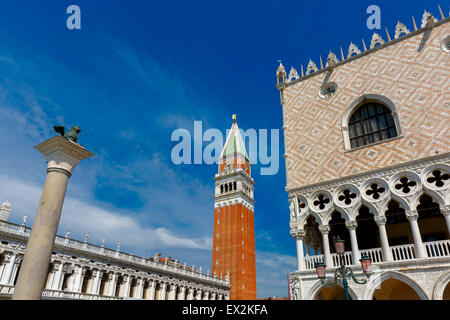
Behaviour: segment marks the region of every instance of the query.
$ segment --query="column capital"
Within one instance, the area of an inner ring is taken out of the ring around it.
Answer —
[[[330,226],[328,225],[322,225],[318,227],[320,232],[323,234],[321,235],[328,234],[330,231]]]
[[[387,218],[384,216],[375,216],[374,219],[375,223],[379,226],[385,225],[387,221]]]
[[[298,240],[302,240],[305,236],[306,233],[304,229],[293,229],[292,231],[291,229],[291,234],[294,239]]]
[[[410,210],[405,212],[406,216],[407,217],[409,221],[417,221],[418,217],[419,217],[418,212],[417,210]]]
[[[440,206],[440,210],[444,216],[450,216],[450,205],[443,205],[445,206]]]
[[[350,221],[346,221],[345,224],[348,230],[356,230],[358,224],[356,220],[352,220]]]
[[[43,142],[34,147],[45,156],[48,164],[47,171],[60,171],[70,176],[73,170],[78,164],[82,160],[92,157],[94,154],[87,150],[79,144],[67,140],[60,136],[56,136]]]

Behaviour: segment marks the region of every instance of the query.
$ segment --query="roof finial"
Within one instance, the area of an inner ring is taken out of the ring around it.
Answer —
[[[234,121],[235,122],[236,122],[237,116],[236,114],[233,114],[232,118]]]
[[[442,20],[445,19],[445,18],[440,6],[439,7],[439,3],[438,6],[441,17]]]
[[[414,30],[417,31],[417,26],[413,15],[412,17]]]

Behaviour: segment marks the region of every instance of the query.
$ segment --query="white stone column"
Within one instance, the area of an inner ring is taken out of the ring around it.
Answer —
[[[25,254],[12,300],[40,300],[45,284],[48,267],[50,262],[55,239],[68,182],[73,170],[81,160],[91,157],[93,154],[77,144],[67,140],[57,135],[35,147],[44,155],[48,164],[46,180],[38,206],[31,233],[28,240]]]
[[[124,282],[123,285],[123,289],[121,293],[121,296],[124,297],[130,297],[130,292],[131,276],[127,275],[124,277],[126,277]]]
[[[351,243],[352,251],[352,259],[353,265],[358,265],[360,256],[357,239],[356,231],[357,225],[357,221],[346,221],[345,223],[348,230],[349,230]]]
[[[150,287],[149,286],[150,291],[149,300],[155,300],[156,283],[155,281],[152,281]]]
[[[176,288],[177,288],[176,285],[172,284],[170,285],[168,285],[169,294],[168,296],[168,300],[175,300]]]
[[[441,211],[445,218],[446,223],[449,235],[450,235],[450,205],[445,205],[447,206],[442,206],[440,207],[440,211]]]
[[[144,279],[140,278],[137,278],[136,283],[136,285],[135,298],[142,299],[143,297]]]
[[[187,288],[187,296],[186,300],[193,300],[193,288]]]
[[[186,300],[186,287],[182,286],[181,285],[180,290],[179,296],[178,300]]]
[[[55,276],[52,285],[51,289],[56,290],[61,290],[61,288],[60,284],[62,283],[63,271],[63,263],[61,262],[59,263],[54,263],[54,266],[56,270]]]
[[[49,272],[47,278],[46,283],[44,287],[44,291],[46,289],[52,289],[52,284],[54,280],[56,272],[57,271],[53,270]]]
[[[114,273],[109,276],[108,287],[108,296],[115,296],[116,282],[119,276],[118,274]]]
[[[23,262],[23,258],[24,256],[20,254],[17,254],[15,258],[14,264],[10,278],[9,282],[10,284],[14,284],[14,282],[18,274],[20,269]]]
[[[417,210],[411,210],[413,211],[408,211],[407,210],[406,215],[410,223],[411,228],[413,237],[414,239],[414,244],[416,256],[416,258],[427,258],[427,254],[424,246],[422,240],[417,220],[418,218],[418,214]]]
[[[330,231],[330,226],[328,225],[323,225],[319,226],[319,228],[320,233],[321,231],[323,244],[324,258],[324,262],[327,267],[334,267],[331,255],[329,243],[329,239],[328,235]]]
[[[99,270],[94,270],[93,272],[92,270],[92,275],[94,278],[92,285],[88,293],[96,295],[100,294],[99,293],[99,288],[100,280],[102,276],[102,272]]]
[[[6,284],[4,285],[12,284],[13,280],[12,276],[15,262],[16,262],[16,254],[12,253],[7,253],[9,254],[5,254],[5,263],[6,261],[2,275],[1,274],[0,284]]]
[[[303,243],[303,239],[305,235],[305,231],[302,229],[296,229],[291,231],[291,235],[293,236],[296,241],[297,256],[297,260],[298,270],[300,271],[305,270],[304,252]]]
[[[381,243],[382,249],[382,257],[384,262],[391,261],[393,261],[392,251],[391,250],[389,244],[385,224],[386,226],[386,221],[387,221],[385,216],[376,216],[374,219],[379,229]]]
[[[71,291],[77,292],[81,292],[82,284],[85,272],[86,272],[87,268],[82,266],[77,266],[76,274],[74,284],[73,290]]]

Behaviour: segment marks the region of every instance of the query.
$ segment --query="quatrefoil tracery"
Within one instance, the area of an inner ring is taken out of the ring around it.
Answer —
[[[412,180],[407,177],[403,177],[399,179],[400,183],[395,184],[395,186],[394,186],[396,190],[400,190],[404,193],[406,194],[410,193],[412,188],[418,184],[413,180]]]
[[[347,189],[343,191],[341,195],[338,196],[339,201],[343,202],[347,205],[351,204],[352,203],[352,199],[354,199],[357,197],[356,193],[351,192],[349,189]]]
[[[370,185],[370,186],[366,191],[366,195],[371,196],[375,200],[380,198],[381,194],[383,194],[386,190],[385,188],[376,183],[374,183]]]
[[[427,178],[427,182],[431,184],[433,184],[437,187],[442,187],[445,185],[445,181],[449,180],[450,179],[450,175],[446,173],[442,173],[442,171],[440,170],[434,170],[431,176]]]
[[[317,197],[317,198],[318,199],[313,202],[314,206],[315,206],[322,210],[325,208],[326,204],[330,203],[330,199],[325,196],[325,195],[322,194]]]

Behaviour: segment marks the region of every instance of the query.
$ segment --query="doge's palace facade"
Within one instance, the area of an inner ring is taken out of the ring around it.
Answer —
[[[339,235],[346,243],[345,261],[359,277],[363,274],[358,261],[364,252],[372,258],[372,273],[367,284],[357,284],[349,281],[351,299],[379,300],[396,299],[450,299],[450,134],[449,130],[450,116],[450,18],[446,18],[439,7],[439,19],[426,11],[418,23],[413,19],[411,27],[399,22],[394,33],[374,33],[370,42],[359,45],[351,43],[345,55],[341,47],[339,54],[330,53],[324,64],[321,57],[319,67],[311,59],[305,71],[301,65],[301,74],[293,67],[288,74],[281,63],[278,69],[277,78],[283,112],[283,123],[287,179],[286,188],[289,197],[290,219],[290,231],[297,244],[298,269],[290,274],[291,298],[296,299],[343,299],[342,283],[333,288],[324,288],[316,275],[314,266],[316,262],[324,262],[327,267],[327,278],[332,279],[339,262],[332,243]]]
[[[149,300],[229,300],[230,284],[228,278],[215,275],[204,274],[193,267],[168,258],[161,258],[159,254],[152,258],[140,257],[120,251],[120,245],[114,250],[88,243],[88,236],[82,241],[71,239],[69,230],[65,236],[57,236],[49,268],[45,290],[42,295],[42,299],[66,299],[111,300],[136,299]],[[22,225],[7,222],[11,209],[9,202],[5,202],[0,207],[0,299],[10,299],[14,292],[14,288],[23,258],[31,229],[25,225],[26,217]]]

